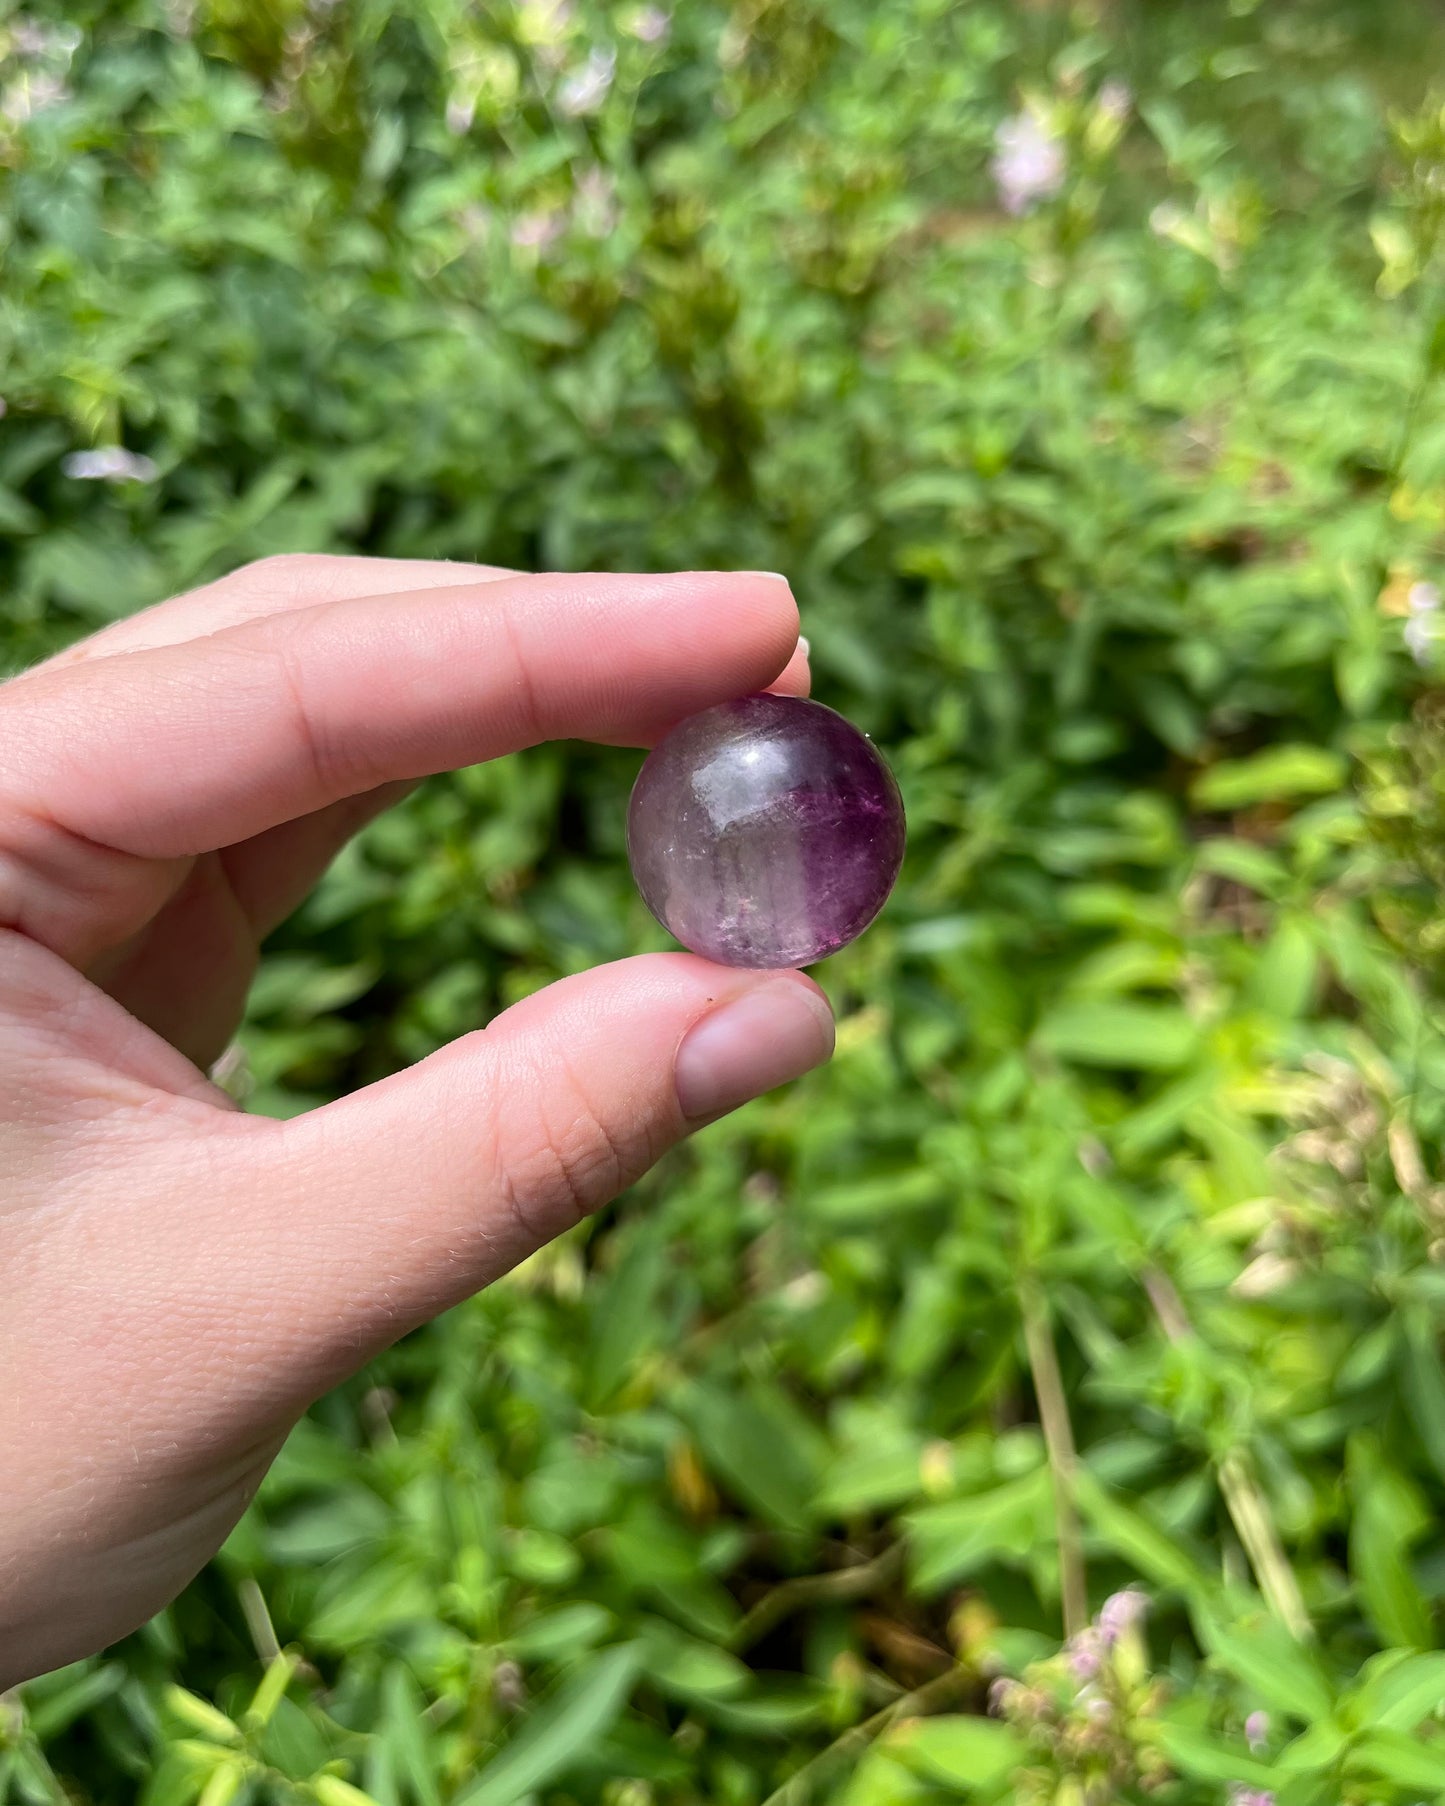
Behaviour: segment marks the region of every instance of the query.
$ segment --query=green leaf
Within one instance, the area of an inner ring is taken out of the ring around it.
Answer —
[[[758,1385],[729,1393],[714,1386],[699,1386],[690,1393],[685,1409],[701,1449],[713,1468],[737,1495],[783,1529],[803,1529],[814,1519],[827,1446],[814,1424],[776,1388]]]
[[[642,1648],[635,1643],[614,1646],[587,1662],[536,1708],[511,1741],[485,1767],[476,1781],[456,1795],[456,1806],[511,1806],[552,1780],[591,1749],[623,1710],[642,1663]]]
[[[865,1754],[839,1796],[828,1806],[938,1806],[938,1789],[894,1757],[886,1742],[876,1745]]]
[[[1270,1788],[1278,1784],[1279,1777],[1274,1769],[1250,1756],[1246,1750],[1220,1741],[1197,1729],[1161,1720],[1150,1734],[1175,1768],[1196,1779],[1213,1782],[1246,1784]]]
[[[432,1594],[425,1576],[409,1556],[380,1556],[367,1566],[351,1565],[328,1571],[318,1599],[318,1608],[305,1626],[306,1636],[321,1646],[343,1648],[380,1634],[388,1627],[412,1618],[425,1619],[432,1605]]]
[[[1022,1562],[1053,1535],[1053,1497],[1046,1469],[1041,1468],[995,1490],[917,1509],[906,1517],[912,1584],[927,1594],[974,1572],[989,1561],[1000,1558]]]
[[[1315,994],[1320,960],[1315,940],[1307,925],[1293,916],[1282,917],[1268,943],[1262,950],[1249,984],[1248,995],[1252,1005],[1274,1017],[1289,1020],[1304,1015]]]
[[[1276,1620],[1260,1618],[1252,1622],[1226,1625],[1208,1610],[1200,1615],[1200,1635],[1211,1657],[1250,1689],[1250,1694],[1262,1704],[1310,1723],[1329,1717],[1334,1707],[1334,1694],[1327,1679],[1313,1657]]]
[[[1351,1733],[1331,1717],[1312,1725],[1284,1747],[1275,1760],[1279,1769],[1292,1775],[1309,1776],[1334,1767],[1351,1740]]]
[[[420,1806],[442,1806],[437,1777],[439,1764],[430,1722],[426,1719],[424,1702],[410,1674],[399,1664],[388,1668],[382,1688],[382,1710],[377,1730],[379,1738],[388,1746],[395,1768],[406,1780]]]
[[[1225,811],[1246,808],[1256,804],[1338,792],[1345,785],[1348,767],[1342,756],[1314,744],[1289,744],[1271,747],[1248,758],[1216,764],[1199,777],[1191,788],[1191,800],[1200,808]]]
[[[254,1746],[265,1762],[293,1780],[301,1781],[321,1769],[336,1753],[335,1745],[325,1732],[326,1720],[314,1709],[309,1711],[287,1697],[277,1701],[269,1721],[254,1738]]]
[[[378,1802],[370,1795],[335,1775],[321,1775],[310,1784],[318,1806],[378,1806]]]
[[[1362,1728],[1415,1732],[1424,1720],[1435,1715],[1445,1704],[1445,1651],[1412,1655],[1392,1650],[1372,1659],[1363,1670],[1361,1682],[1346,1695],[1340,1704],[1349,1710],[1349,1720]]]
[[[702,1565],[698,1540],[686,1534],[653,1503],[640,1500],[636,1508],[609,1531],[604,1545],[613,1568],[625,1587],[646,1599],[662,1603],[672,1617],[706,1640],[721,1644],[726,1642],[743,1615],[735,1599]]]
[[[733,1698],[747,1691],[753,1679],[751,1670],[733,1654],[701,1640],[689,1637],[667,1624],[656,1622],[644,1629],[642,1639],[646,1671],[661,1691],[686,1699],[702,1701]]]
[[[615,1625],[614,1615],[601,1606],[591,1601],[576,1601],[548,1611],[528,1615],[518,1629],[507,1638],[505,1648],[522,1661],[555,1661],[577,1653],[600,1641]]]
[[[86,1666],[80,1673],[62,1671],[26,1688],[25,1698],[29,1728],[38,1742],[45,1743],[57,1736],[72,1723],[118,1691],[126,1680],[125,1668],[119,1662],[107,1662],[94,1667]]]
[[[1377,1438],[1357,1435],[1348,1446],[1347,1470],[1354,1507],[1349,1530],[1350,1570],[1379,1634],[1386,1643],[1421,1648],[1432,1642],[1429,1607],[1411,1571],[1409,1556],[1412,1545],[1429,1528],[1429,1516],[1416,1489],[1391,1466]]]
[[[917,1720],[889,1736],[883,1748],[927,1779],[946,1786],[950,1791],[967,1795],[1007,1778],[1028,1759],[1028,1748],[1008,1725],[984,1717],[944,1716]]]
[[[1404,1313],[1404,1398],[1426,1451],[1438,1477],[1445,1481],[1445,1377],[1431,1319],[1423,1310],[1411,1308]]]
[[[764,1690],[746,1699],[712,1699],[707,1715],[718,1724],[750,1736],[786,1740],[808,1727],[826,1722],[833,1705],[834,1695],[825,1684],[805,1676],[780,1676],[769,1680]]]
[[[220,1743],[240,1743],[243,1735],[236,1724],[211,1703],[177,1684],[170,1684],[163,1688],[161,1696],[163,1705],[173,1716],[191,1728],[199,1731],[207,1738]]]
[[[1199,1602],[1211,1597],[1216,1587],[1184,1547],[1103,1486],[1083,1467],[1075,1477],[1075,1494],[1082,1515],[1097,1536],[1144,1577],[1161,1586],[1177,1589],[1192,1601]]]
[[[1352,1746],[1346,1759],[1348,1772],[1374,1777],[1410,1788],[1445,1792],[1445,1745],[1425,1743],[1400,1731],[1381,1728],[1366,1735]]]
[[[172,1747],[165,1752],[147,1778],[138,1798],[138,1806],[192,1806],[205,1783],[209,1770],[198,1763],[188,1752]]]
[[[948,1194],[947,1178],[932,1169],[916,1166],[898,1171],[822,1187],[806,1196],[806,1206],[810,1214],[830,1224],[884,1226],[896,1214],[937,1204]]]
[[[506,1564],[508,1571],[521,1579],[543,1587],[563,1587],[577,1577],[582,1568],[582,1559],[576,1548],[564,1537],[533,1527],[525,1526],[512,1531],[506,1539]]]
[[[93,625],[103,625],[128,614],[155,597],[158,587],[155,563],[138,544],[122,546],[95,536],[59,529],[38,541],[31,562],[32,576]]]
[[[1200,1030],[1191,1017],[1179,1006],[1119,1000],[1094,999],[1061,1003],[1048,1013],[1037,1030],[1036,1043],[1058,1057],[1087,1065],[1128,1070],[1165,1071],[1183,1066],[1199,1046]]]
[[[859,1511],[895,1505],[916,1498],[921,1489],[920,1466],[923,1440],[898,1423],[880,1427],[868,1441],[841,1451],[826,1470],[820,1489],[819,1506],[830,1515],[846,1516]]]
[[[600,1286],[592,1326],[592,1349],[587,1369],[594,1406],[604,1405],[623,1383],[635,1362],[659,1339],[663,1326],[656,1299],[667,1268],[667,1249],[659,1232],[650,1226],[647,1231],[637,1235],[615,1272]]]
[[[390,1517],[382,1500],[364,1487],[356,1485],[331,1487],[321,1502],[302,1508],[281,1521],[264,1527],[264,1545],[271,1559],[284,1564],[311,1565],[380,1539],[389,1527]]]
[[[1227,878],[1268,898],[1276,897],[1289,886],[1290,868],[1275,852],[1241,839],[1218,837],[1201,840],[1195,851],[1194,862],[1198,870]]]

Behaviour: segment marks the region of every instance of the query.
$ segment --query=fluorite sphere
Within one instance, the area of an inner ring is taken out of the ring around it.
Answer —
[[[903,807],[895,779],[869,739],[834,710],[801,698],[756,694],[710,708],[679,723],[649,753],[631,794],[628,822],[628,860],[644,900],[663,925],[690,950],[723,964],[750,968],[799,967],[821,959],[852,941],[877,915],[898,876],[905,840]]]

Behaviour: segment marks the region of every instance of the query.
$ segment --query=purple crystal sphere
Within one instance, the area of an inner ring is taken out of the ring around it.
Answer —
[[[835,952],[858,936],[877,915],[895,882],[903,856],[905,829],[901,796],[889,768],[867,737],[831,708],[799,698],[759,693],[711,708],[679,723],[649,753],[631,794],[628,822],[628,860],[641,893],[657,919],[690,950],[725,965],[759,968],[804,966]]]

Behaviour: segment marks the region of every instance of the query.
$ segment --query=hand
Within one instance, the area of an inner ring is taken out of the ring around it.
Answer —
[[[120,624],[0,687],[0,1217],[7,1291],[0,1327],[0,1688],[86,1654],[132,1630],[175,1595],[218,1547],[306,1406],[404,1333],[479,1288],[616,1194],[689,1129],[827,1058],[833,1027],[823,995],[802,975],[722,970],[688,954],[642,956],[557,983],[403,1073],[286,1123],[243,1115],[203,1074],[234,1033],[263,936],[298,904],[349,835],[423,776],[561,736],[643,746],[668,724],[710,703],[769,686],[805,692],[808,677],[789,586],[764,574],[523,576],[476,566],[302,557],[267,560]]]

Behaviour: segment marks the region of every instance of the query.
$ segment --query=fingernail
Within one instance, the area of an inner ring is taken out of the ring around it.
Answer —
[[[720,1115],[821,1064],[833,1052],[834,1026],[831,1011],[822,996],[800,980],[779,978],[724,1005],[694,1025],[682,1040],[675,1062],[675,1085],[683,1114],[694,1122]]]
[[[805,658],[809,658],[811,649],[809,639],[805,636],[800,635],[797,643],[800,650]]]
[[[785,583],[791,587],[790,580],[782,573],[772,571],[751,570],[733,573],[739,575],[748,575],[768,578]]]

